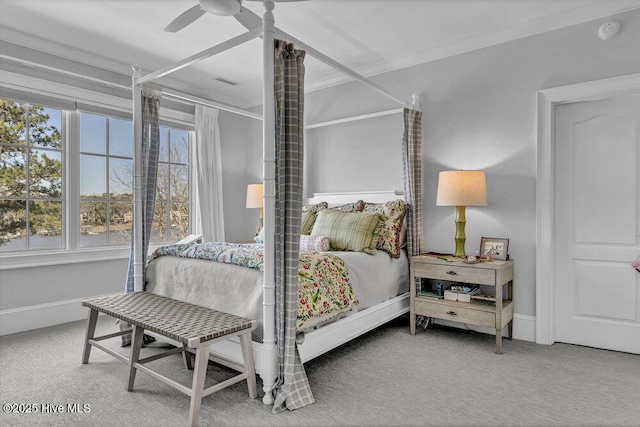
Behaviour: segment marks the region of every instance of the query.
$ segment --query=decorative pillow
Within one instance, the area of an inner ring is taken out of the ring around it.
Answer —
[[[318,212],[317,218],[311,233],[312,236],[327,236],[330,240],[330,246],[332,250],[347,251],[357,251],[372,254],[376,254],[376,246],[383,219],[383,216],[377,213],[362,213],[340,212],[326,209]]]
[[[262,227],[259,232],[258,235],[255,236],[254,240],[258,243],[264,243],[264,236],[265,230],[264,232],[264,227]]]
[[[326,202],[321,202],[317,204],[306,205],[302,207],[302,212],[316,212],[316,213],[321,210],[329,208],[328,207],[328,203]]]
[[[316,219],[317,211],[303,211],[301,219],[301,226],[300,235],[309,235],[312,229]]]
[[[320,236],[300,235],[300,251],[311,252],[325,252],[330,250],[330,239],[324,236]]]
[[[366,203],[363,212],[374,213],[378,213],[384,215],[384,224],[375,248],[388,252],[394,258],[400,257],[400,252],[402,237],[402,229],[404,218],[408,209],[408,204],[404,201],[399,199],[394,201],[383,203]]]
[[[349,203],[339,206],[337,206],[329,208],[331,210],[343,212],[360,212],[364,209],[365,203],[364,201],[360,200],[354,203]]]

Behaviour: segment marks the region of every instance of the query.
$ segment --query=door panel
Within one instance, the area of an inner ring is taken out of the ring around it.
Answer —
[[[555,276],[555,341],[636,353],[640,353],[640,274],[631,267],[631,263],[640,252],[640,189],[638,169],[640,162],[640,95],[630,95],[601,100],[566,104],[556,107],[555,138],[555,248],[556,255]]]

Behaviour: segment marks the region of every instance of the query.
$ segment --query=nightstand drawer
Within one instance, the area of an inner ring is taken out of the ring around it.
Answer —
[[[475,309],[471,306],[467,307],[463,306],[471,303],[466,303],[448,304],[443,302],[443,300],[433,301],[419,299],[414,300],[415,308],[415,314],[442,319],[455,321],[463,323],[467,323],[495,328],[496,320],[495,312],[488,311],[479,309]]]
[[[421,277],[458,282],[495,286],[495,270],[491,269],[487,269],[452,265],[442,265],[422,263],[414,263],[414,269],[416,277]]]

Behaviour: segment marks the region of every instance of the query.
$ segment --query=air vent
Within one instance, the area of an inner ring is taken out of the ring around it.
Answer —
[[[235,86],[241,84],[237,82],[236,82],[220,77],[216,78],[215,79],[215,80],[228,85]]]

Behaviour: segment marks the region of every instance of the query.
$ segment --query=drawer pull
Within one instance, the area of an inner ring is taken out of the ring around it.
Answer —
[[[454,271],[449,271],[447,272],[445,273],[447,274],[452,275],[456,275],[458,274]]]
[[[446,314],[454,316],[458,315],[457,314],[457,313],[453,311],[448,311]]]

